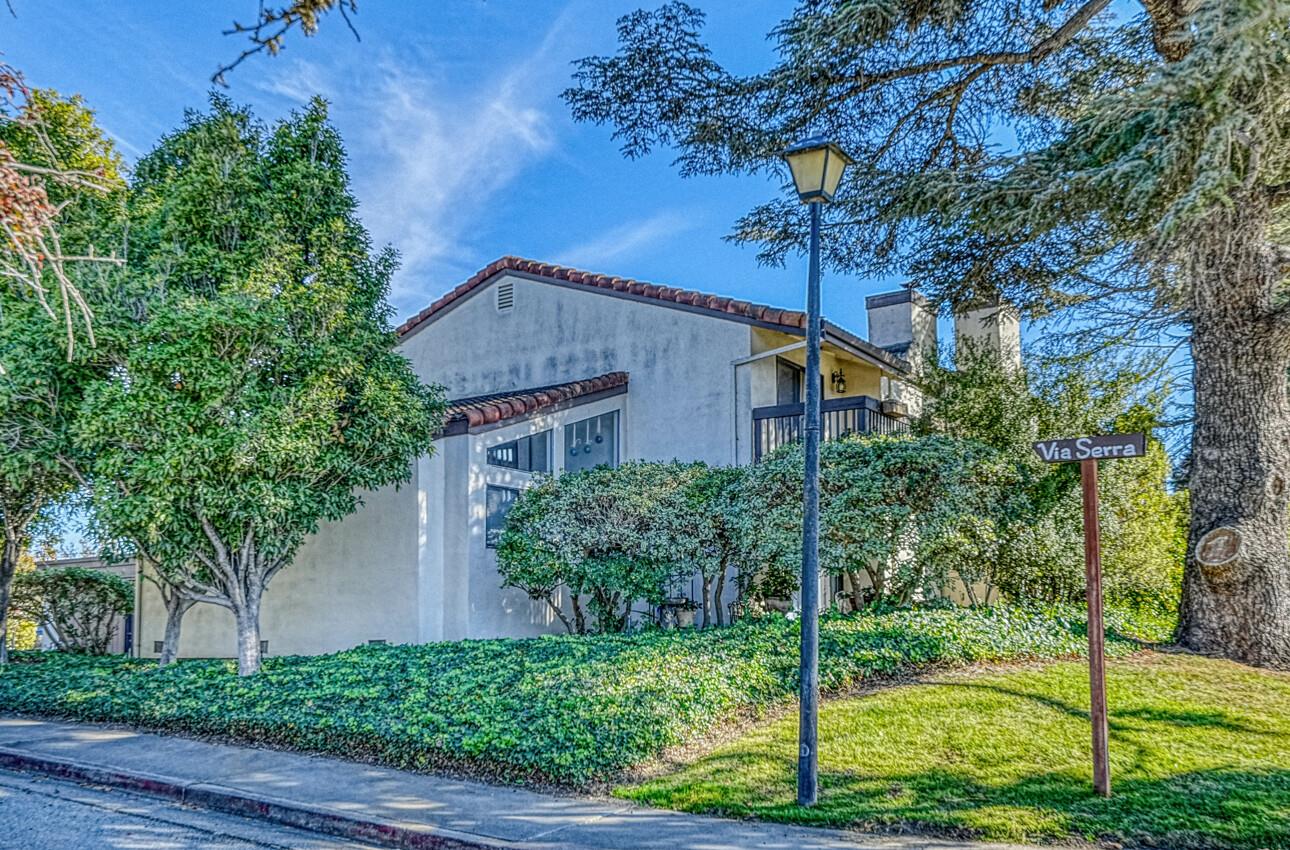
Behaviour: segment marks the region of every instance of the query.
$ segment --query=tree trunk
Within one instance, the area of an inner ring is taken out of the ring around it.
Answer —
[[[1287,393],[1287,371],[1290,366],[1290,322],[1274,310],[1274,295],[1281,276],[1277,264],[1265,245],[1266,223],[1240,204],[1212,226],[1210,238],[1197,238],[1190,256],[1193,279],[1192,332],[1195,419],[1190,472],[1191,523],[1177,642],[1190,649],[1263,666],[1290,668],[1290,541],[1287,536],[1287,508],[1290,503],[1290,400]]]
[[[721,568],[717,576],[713,592],[713,605],[716,623],[719,628],[725,626],[725,614],[722,599],[727,577],[728,565],[723,561]]]
[[[6,535],[0,548],[0,664],[8,664],[8,640],[9,608],[13,583],[21,550],[16,535],[12,536]]]
[[[556,600],[551,594],[544,598],[550,608],[565,628],[567,633],[571,634],[575,633],[573,625],[560,607]]]
[[[258,595],[252,596],[248,593],[248,598],[234,613],[237,632],[238,660],[238,675],[243,676],[252,675],[260,670],[261,660],[259,613],[260,599]]]
[[[860,581],[860,572],[853,570],[849,570],[845,573],[850,586],[853,612],[858,612],[862,610],[864,606],[864,591]]]
[[[158,662],[159,666],[163,667],[175,662],[178,658],[183,616],[196,602],[185,596],[178,590],[172,587],[167,591],[163,589],[162,596],[167,612],[162,651]]]
[[[712,584],[713,580],[711,576],[704,575],[703,577],[701,594],[702,598],[702,609],[703,613],[702,624],[702,628],[706,630],[712,625],[712,616],[711,612],[712,604]]]
[[[581,635],[586,633],[586,629],[585,616],[577,593],[571,591],[570,595],[571,599],[571,604],[574,614],[574,620],[576,633]]]

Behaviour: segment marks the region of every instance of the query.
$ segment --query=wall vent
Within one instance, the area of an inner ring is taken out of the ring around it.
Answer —
[[[267,655],[269,650],[269,640],[260,640],[260,651],[261,655]]]
[[[511,310],[514,305],[514,283],[511,281],[504,281],[498,284],[496,292],[496,309],[500,312],[506,312]]]
[[[153,641],[153,652],[159,654],[163,651],[164,647],[164,642],[160,640]]]

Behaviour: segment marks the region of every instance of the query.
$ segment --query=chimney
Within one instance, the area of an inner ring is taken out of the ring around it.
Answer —
[[[937,344],[936,314],[925,297],[911,287],[896,291],[866,297],[869,342],[909,362],[916,374],[921,371],[926,358],[935,355]]]
[[[997,354],[1006,369],[1020,370],[1022,365],[1019,314],[1011,304],[996,297],[969,309],[956,310],[954,324],[956,348],[960,350],[969,346],[979,351],[989,351]]]

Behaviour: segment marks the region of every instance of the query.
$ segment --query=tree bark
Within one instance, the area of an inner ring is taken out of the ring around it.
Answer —
[[[17,567],[20,550],[17,539],[6,534],[0,553],[0,664],[8,664],[8,640],[9,606],[13,582]]]
[[[855,570],[848,570],[845,574],[850,584],[853,612],[858,612],[862,610],[864,606],[864,591],[860,581],[860,573]]]
[[[1193,241],[1188,262],[1192,273],[1192,349],[1194,368],[1195,412],[1190,473],[1191,522],[1177,642],[1190,649],[1261,666],[1290,668],[1290,542],[1287,535],[1290,462],[1290,399],[1287,392],[1287,373],[1290,368],[1290,322],[1274,302],[1281,275],[1277,260],[1266,243],[1266,218],[1240,202]]]
[[[717,627],[724,627],[725,623],[725,614],[722,602],[723,593],[727,579],[728,565],[724,560],[717,576],[713,592],[713,605]]]
[[[249,676],[259,671],[261,664],[260,631],[259,616],[260,597],[257,593],[253,598],[250,594],[234,611],[237,634],[238,660],[238,676]]]
[[[711,576],[704,575],[702,581],[702,587],[701,591],[703,616],[702,623],[702,628],[706,630],[712,626],[712,586],[713,580]]]
[[[571,606],[573,610],[576,633],[581,635],[586,633],[586,629],[585,616],[579,599],[579,595],[571,590],[570,594],[571,600]]]
[[[574,634],[574,627],[557,602],[552,594],[544,597],[544,598],[549,607],[565,628],[567,633]]]
[[[174,587],[162,588],[162,598],[166,608],[167,616],[165,626],[162,651],[158,661],[159,666],[164,667],[178,660],[179,648],[183,617],[196,602]]]

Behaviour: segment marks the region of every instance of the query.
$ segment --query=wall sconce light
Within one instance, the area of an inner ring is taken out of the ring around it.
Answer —
[[[839,369],[831,372],[831,383],[834,393],[840,395],[846,393],[846,382],[843,370]]]

